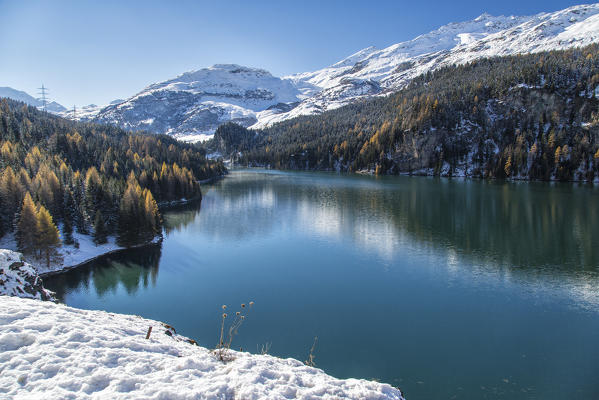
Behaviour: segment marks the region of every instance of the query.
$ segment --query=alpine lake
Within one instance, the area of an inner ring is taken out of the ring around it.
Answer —
[[[599,399],[599,186],[567,183],[508,182],[399,176],[385,177],[290,171],[234,170],[225,178],[202,186],[202,203],[163,210],[164,238],[163,243],[109,255],[78,268],[45,279],[45,286],[57,293],[61,302],[74,307],[138,315],[172,324],[179,334],[195,339],[202,346],[214,349],[219,339],[223,303],[231,315],[244,303],[254,302],[231,346],[255,353],[269,347],[269,354],[306,360],[316,337],[315,365],[335,377],[373,379],[400,387],[408,399]]]

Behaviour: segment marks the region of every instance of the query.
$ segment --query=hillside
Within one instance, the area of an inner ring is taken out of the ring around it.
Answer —
[[[110,105],[98,112],[95,117],[96,121],[114,124],[131,130],[144,130],[172,135],[190,141],[201,139],[205,135],[210,135],[222,122],[233,121],[246,126],[254,125],[257,121],[257,113],[264,110],[290,106],[284,104],[299,102],[299,92],[290,81],[277,78],[264,70],[233,65],[224,64],[185,73],[175,78],[159,83],[151,85],[134,96],[122,102]]]
[[[415,77],[443,67],[463,64],[480,58],[530,53],[583,46],[599,41],[599,4],[573,6],[559,11],[528,16],[495,16],[484,14],[471,21],[451,23],[409,41],[398,43],[380,50],[373,47],[366,48],[331,66],[320,70],[286,77],[300,86],[309,86],[318,88],[313,95],[288,112],[275,115],[267,111],[260,115],[259,122],[252,127],[258,128],[301,115],[317,114],[358,100],[377,95],[384,95],[404,87]]]
[[[60,269],[64,262],[81,262],[81,253],[93,257],[103,252],[153,241],[162,231],[158,205],[163,202],[186,201],[202,198],[198,180],[222,175],[226,171],[222,163],[207,160],[203,151],[192,145],[181,143],[168,136],[128,132],[113,126],[73,122],[38,110],[23,103],[7,99],[0,99],[0,239],[0,246],[18,250],[37,262],[43,262],[48,270]]]
[[[35,98],[24,91],[20,91],[9,87],[0,87],[0,98],[3,97],[23,102],[27,104],[41,109],[43,105],[42,100]],[[66,108],[56,102],[52,101],[46,105],[47,111],[54,113],[59,113],[68,112]]]
[[[356,103],[316,116],[306,116],[283,122],[261,131],[235,149],[242,152],[239,159],[242,164],[269,165],[276,168],[313,169],[347,171],[369,171],[379,173],[413,173],[431,175],[554,180],[594,180],[597,174],[599,138],[598,122],[599,46],[593,45],[580,49],[483,59],[459,66],[446,67],[415,79],[404,89],[390,96]]]
[[[211,67],[188,72],[162,82],[153,84],[125,100],[115,101],[106,106],[89,106],[82,108],[78,118],[113,124],[130,130],[143,130],[172,135],[184,141],[195,141],[208,139],[220,124],[231,121],[246,127],[258,129],[303,115],[315,115],[365,99],[388,95],[408,85],[412,79],[440,68],[468,63],[476,59],[572,48],[588,45],[599,41],[599,4],[573,6],[559,11],[527,16],[495,16],[484,14],[473,20],[448,24],[408,41],[398,43],[382,49],[368,47],[330,66],[321,69],[277,78],[265,70],[230,64],[218,64]]]

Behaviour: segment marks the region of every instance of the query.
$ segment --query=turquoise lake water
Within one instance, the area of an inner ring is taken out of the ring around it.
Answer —
[[[134,314],[167,322],[202,346],[214,347],[219,339],[221,304],[235,311],[240,303],[255,302],[232,345],[256,353],[268,342],[271,354],[305,360],[316,335],[318,339],[314,354],[316,366],[335,376],[374,379],[400,387],[409,399],[599,399],[599,188],[574,184],[512,183],[408,177],[374,177],[317,173],[240,170],[213,184],[204,184],[202,204],[164,211],[165,239],[161,245],[128,251],[45,280],[46,286],[57,292],[62,302],[75,307]]]

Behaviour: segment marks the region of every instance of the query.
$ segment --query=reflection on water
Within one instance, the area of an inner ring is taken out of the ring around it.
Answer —
[[[439,399],[524,399],[599,398],[599,266],[599,189],[587,186],[537,183],[509,183],[425,178],[341,176],[335,174],[264,171],[235,171],[225,179],[204,187],[202,206],[182,206],[164,213],[165,239],[161,246],[130,251],[45,281],[68,306],[137,314],[173,324],[181,334],[195,338],[202,346],[214,347],[218,332],[220,305],[254,301],[257,305],[243,327],[235,345],[253,350],[270,341],[274,355],[304,359],[315,335],[319,337],[316,364],[334,376],[372,378],[400,386],[412,398]]]
[[[599,192],[596,188],[565,184],[488,182],[409,177],[377,178],[349,176],[342,179],[326,174],[283,173],[275,171],[261,174],[240,172],[209,187],[203,206],[210,208],[211,213],[201,214],[196,207],[165,215],[166,231],[202,232],[227,241],[243,241],[255,236],[263,236],[286,229],[301,230],[333,240],[351,239],[355,245],[375,252],[391,265],[397,249],[408,244],[420,252],[446,253],[448,269],[458,268],[458,259],[470,258],[468,266],[474,275],[484,273],[510,279],[567,287],[583,306],[599,307],[599,219]]]
[[[56,290],[57,297],[61,302],[65,302],[65,293],[78,289],[86,291],[93,290],[98,297],[115,294],[119,288],[123,288],[128,295],[135,295],[140,288],[148,288],[148,285],[156,285],[159,264],[161,253],[161,244],[153,244],[144,247],[131,249],[126,252],[109,255],[85,266],[71,270],[66,274],[60,274],[50,278],[52,285]]]
[[[316,182],[313,175],[259,174],[244,174],[240,173],[209,188],[210,194],[204,201],[204,206],[218,205],[218,210],[200,218],[203,230],[210,229],[214,233],[236,239],[258,235],[291,222],[279,219],[277,215],[289,216],[290,211],[303,228],[332,237],[341,237],[350,232],[357,244],[375,248],[383,254],[389,253],[394,245],[405,235],[425,245],[440,247],[450,246],[459,249],[462,253],[487,258],[503,264],[525,267],[554,266],[561,269],[580,268],[594,271],[599,264],[599,248],[597,244],[599,208],[597,189],[567,185],[550,185],[543,183],[503,183],[422,178],[373,178],[348,177],[338,182],[335,177],[322,176]],[[167,231],[185,226],[195,221],[198,210],[191,210],[167,216]],[[229,224],[232,219],[239,223]]]

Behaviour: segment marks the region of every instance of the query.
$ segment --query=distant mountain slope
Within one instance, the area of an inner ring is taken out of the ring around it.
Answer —
[[[403,88],[413,79],[423,74],[445,66],[464,63],[486,57],[529,53],[578,47],[599,42],[599,4],[576,6],[550,13],[542,13],[532,16],[494,16],[484,14],[471,21],[448,24],[412,40],[395,44],[384,49],[366,48],[331,66],[315,71],[278,78],[263,70],[235,65],[219,65],[185,73],[173,79],[151,85],[125,101],[113,102],[110,106],[89,108],[79,117],[118,125],[126,129],[151,131],[173,135],[178,138],[191,141],[209,137],[221,123],[231,121],[257,129],[302,115],[318,114],[366,98],[385,95]]]
[[[242,165],[265,165],[285,169],[305,169],[372,172],[378,174],[410,174],[551,180],[599,181],[599,44],[593,44],[582,48],[480,59],[467,64],[448,66],[415,78],[404,88],[391,95],[353,103],[319,115],[303,116],[256,131],[228,126],[219,127],[214,139],[205,145],[211,150],[234,155]]]
[[[448,65],[461,64],[480,58],[501,55],[523,54],[548,50],[556,50],[588,45],[599,41],[599,4],[576,6],[552,13],[543,13],[528,17],[504,16],[494,17],[486,13],[471,21],[449,24],[412,40],[396,44],[381,50],[371,47],[363,50],[331,66],[318,71],[288,76],[297,86],[311,86],[310,96],[297,107],[285,113],[262,112],[259,116],[259,122],[252,127],[257,128],[298,116],[315,114],[344,105],[361,98],[388,93],[403,87],[413,78],[429,71]]]
[[[281,107],[287,109],[289,103],[298,102],[301,94],[292,82],[275,77],[265,70],[245,67],[232,64],[219,64],[211,67],[185,73],[173,79],[151,85],[134,96],[120,103],[111,105],[101,110],[96,117],[96,121],[116,124],[128,129],[138,130],[142,129],[187,138],[199,138],[204,134],[212,134],[222,122],[233,121],[248,127],[257,122],[256,113],[271,108]]]
[[[25,92],[14,89],[10,87],[0,87],[0,97],[10,98],[14,100],[21,101],[29,105],[34,106],[39,108],[42,107],[42,102]],[[66,111],[66,108],[56,102],[52,101],[47,104],[47,111],[55,113]]]

